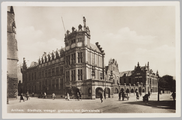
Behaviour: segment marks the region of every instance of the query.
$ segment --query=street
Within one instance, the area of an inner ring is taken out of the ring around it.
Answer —
[[[170,95],[171,94],[164,94],[160,95],[160,100],[158,103],[157,98],[157,94],[151,94],[150,98],[148,103],[144,103],[141,96],[139,100],[136,100],[136,97],[132,94],[130,97],[128,101],[127,100],[123,101],[118,101],[118,97],[116,94],[114,98],[110,98],[104,99],[104,103],[101,103],[100,99],[90,100],[92,99],[86,99],[78,101],[79,100],[72,99],[68,101],[64,99],[54,99],[56,100],[50,99],[45,99],[33,97],[30,98],[30,100],[23,102],[24,101],[19,102],[19,99],[14,100],[10,100],[8,105],[7,106],[8,113],[175,113],[175,103],[172,99]]]

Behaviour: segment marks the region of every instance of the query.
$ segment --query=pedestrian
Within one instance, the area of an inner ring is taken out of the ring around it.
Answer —
[[[54,100],[56,97],[55,93],[52,94],[52,99]]]
[[[69,93],[67,93],[67,100],[69,101],[70,100]]]
[[[103,101],[103,96],[101,90],[100,92],[100,96],[101,104]]]
[[[28,92],[26,94],[27,100],[28,102],[29,97],[29,93]]]
[[[175,101],[176,95],[176,93],[174,91],[171,95],[174,101]]]
[[[148,91],[148,98],[150,98],[150,91]]]
[[[20,103],[21,101],[22,99],[24,103],[23,93],[21,93],[20,98]]]
[[[122,101],[124,101],[125,96],[125,92],[123,90],[122,92]]]
[[[81,99],[81,94],[79,90],[80,101]]]
[[[47,98],[46,93],[45,91],[44,94],[44,99]]]
[[[149,94],[145,94],[143,97],[143,103],[144,101],[147,105],[148,104],[148,100],[150,95]]]
[[[80,98],[80,95],[78,91],[77,93],[77,98],[78,102]]]
[[[136,97],[137,101],[139,98],[139,94],[137,88],[136,90]]]
[[[106,99],[106,89],[104,92],[104,99]]]
[[[34,97],[34,93],[32,93],[32,97]]]
[[[119,102],[121,99],[121,90],[118,95],[119,95]]]

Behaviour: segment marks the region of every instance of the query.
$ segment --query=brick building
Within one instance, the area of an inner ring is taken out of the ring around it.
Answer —
[[[27,67],[25,59],[24,57],[23,64],[21,71],[22,73],[23,85],[23,92],[26,92],[38,94],[45,92],[49,94],[55,93],[58,96],[63,96],[67,93],[70,93],[72,95],[76,94],[77,91],[80,91],[82,95],[82,98],[89,98],[93,99],[98,97],[98,91],[107,88],[110,92],[111,86],[111,81],[105,81],[104,76],[104,58],[105,54],[98,42],[95,44],[90,43],[91,38],[90,31],[88,26],[86,26],[86,20],[83,16],[83,26],[79,25],[77,31],[73,26],[71,32],[67,30],[64,40],[65,44],[65,47],[59,50],[54,51],[48,54],[44,53],[42,57],[40,58],[38,62],[32,62],[30,66],[31,67]]]
[[[18,94],[18,83],[17,70],[18,54],[17,55],[18,50],[17,46],[16,33],[15,29],[16,29],[15,19],[15,15],[13,7],[8,6],[7,11],[7,97],[10,98],[16,98]]]
[[[159,79],[158,70],[155,74],[149,66],[149,61],[148,64],[144,66],[140,66],[138,62],[138,64],[139,65],[135,66],[134,70],[121,72],[120,75],[120,89],[124,89],[125,91],[133,93],[136,89],[140,92],[146,93],[150,92],[150,93],[159,91],[158,90],[158,81]]]

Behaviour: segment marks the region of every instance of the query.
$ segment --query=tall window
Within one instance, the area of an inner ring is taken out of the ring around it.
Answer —
[[[34,78],[33,76],[34,76],[32,72],[32,81]]]
[[[49,69],[48,72],[48,76],[51,76],[51,69]]]
[[[73,70],[72,69],[71,74],[72,81],[73,81],[77,80],[75,78],[75,70]]]
[[[104,74],[100,73],[100,79],[103,79],[103,75]]]
[[[122,83],[122,78],[120,76],[120,86]]]
[[[81,42],[82,40],[82,38],[78,38],[78,42]]]
[[[59,83],[58,78],[56,81],[56,87],[58,90]]]
[[[82,80],[82,69],[78,69],[78,80]]]
[[[36,78],[36,72],[34,74],[35,76],[35,80]]]
[[[78,52],[78,63],[82,63],[82,52]]]
[[[44,76],[44,71],[42,69],[42,79]]]
[[[47,70],[45,70],[45,77],[47,77]]]
[[[70,65],[70,56],[66,56],[67,65]]]
[[[72,41],[71,39],[71,44],[76,42],[76,40],[74,38]]]
[[[31,80],[31,76],[29,72],[29,80]]]
[[[52,76],[56,75],[55,74],[55,68],[52,68]]]
[[[63,85],[63,79],[60,79],[60,90]]]
[[[129,82],[131,85],[131,78],[129,78]]]
[[[59,73],[59,67],[56,67],[56,75],[60,74]]]
[[[76,62],[76,54],[74,53],[72,54],[71,55],[71,62],[72,64]]]
[[[70,75],[69,76],[69,71],[66,71],[66,81],[69,81]]]
[[[61,65],[60,69],[60,73],[62,76],[63,72],[63,67]]]

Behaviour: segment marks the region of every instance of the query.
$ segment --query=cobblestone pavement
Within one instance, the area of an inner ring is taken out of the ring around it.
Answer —
[[[139,100],[136,100],[136,98],[134,94],[130,94],[130,96],[129,100],[121,101],[118,100],[118,94],[117,96],[116,94],[114,98],[110,98],[104,99],[104,103],[101,103],[100,99],[91,100],[89,99],[80,100],[80,101],[72,99],[68,101],[64,99],[54,99],[56,100],[50,99],[44,99],[33,97],[30,98],[30,100],[23,102],[19,102],[19,99],[13,100],[9,100],[9,104],[7,106],[8,113],[175,113],[175,103],[172,99],[170,95],[171,94],[164,94],[160,95],[160,100],[158,103],[157,98],[157,94],[152,94],[149,99],[149,103],[144,103],[141,96]]]

